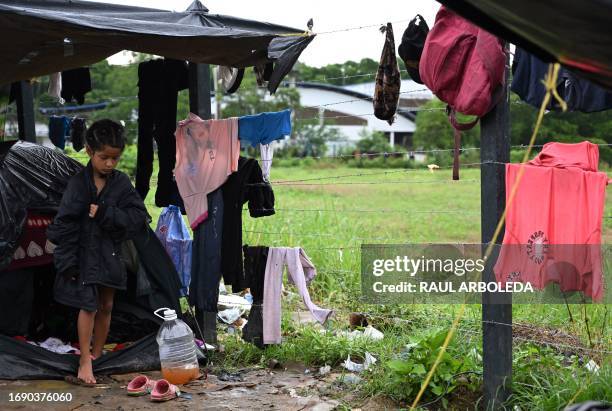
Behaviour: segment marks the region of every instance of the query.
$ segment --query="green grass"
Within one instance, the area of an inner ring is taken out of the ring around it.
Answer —
[[[253,364],[266,365],[270,359],[299,361],[314,369],[325,364],[338,368],[348,355],[359,360],[368,351],[379,360],[357,387],[360,398],[383,394],[402,404],[409,404],[415,395],[397,383],[387,364],[401,353],[412,338],[426,335],[436,329],[448,329],[458,305],[366,305],[360,301],[360,245],[370,243],[480,243],[480,172],[476,169],[461,169],[461,181],[452,182],[450,169],[441,169],[434,173],[421,169],[397,169],[355,168],[311,161],[309,166],[287,167],[275,165],[272,170],[277,213],[273,216],[255,219],[243,212],[243,243],[251,245],[302,246],[317,267],[318,275],[310,286],[311,296],[319,305],[337,310],[336,316],[326,331],[310,325],[300,325],[289,320],[290,312],[303,308],[299,299],[284,300],[283,344],[262,350],[243,342],[235,335],[222,335],[226,353],[212,356],[215,367],[242,368]],[[609,382],[612,371],[609,355],[584,353],[578,356],[518,340],[514,347],[513,395],[508,405],[528,409],[557,410],[572,400],[597,399],[612,400],[612,389]],[[584,308],[576,305],[570,306],[575,322],[569,321],[568,309],[563,305],[513,305],[513,321],[576,336],[580,343],[588,345]],[[481,350],[481,306],[472,304],[467,309],[457,334],[449,349],[450,356],[456,360],[470,358],[470,366],[475,371],[482,371]],[[348,329],[348,314],[353,311],[368,313],[372,324],[386,335],[382,341],[350,341],[335,335],[336,330]],[[586,310],[591,340],[597,349],[610,351],[609,317],[606,305],[587,305]],[[146,199],[154,228],[161,210],[153,206],[154,187]],[[608,244],[612,236],[612,219],[604,219],[603,242]],[[602,367],[597,375],[587,371],[583,364],[592,358]],[[421,403],[433,400],[438,396],[428,389]],[[479,387],[482,377],[472,376],[469,387]],[[277,181],[309,180],[295,185],[282,184]],[[452,408],[455,399],[450,392],[444,398]],[[606,214],[610,214],[611,196],[606,196]],[[353,174],[369,174],[338,179],[332,177]],[[329,184],[338,182],[347,183],[367,182],[373,184]],[[414,383],[419,384],[423,376],[415,376]],[[433,408],[444,405],[441,399]],[[286,160],[278,164],[292,164]]]

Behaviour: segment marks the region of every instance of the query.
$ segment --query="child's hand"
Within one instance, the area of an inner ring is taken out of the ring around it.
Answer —
[[[94,218],[98,209],[98,205],[94,204],[90,204],[90,208],[89,215],[90,218]]]

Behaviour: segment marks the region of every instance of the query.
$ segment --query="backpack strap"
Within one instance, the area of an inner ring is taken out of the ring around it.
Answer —
[[[447,110],[449,120],[453,128],[454,134],[453,166],[453,171],[452,180],[459,180],[459,159],[461,144],[461,131],[465,131],[471,129],[477,124],[480,119],[479,117],[472,121],[467,123],[460,123],[456,118],[456,111],[448,105]]]

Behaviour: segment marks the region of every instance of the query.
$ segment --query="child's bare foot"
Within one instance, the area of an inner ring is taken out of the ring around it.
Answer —
[[[87,358],[85,359],[81,359],[80,364],[78,369],[78,373],[77,377],[84,382],[88,384],[96,384],[96,381],[94,377],[91,358]]]

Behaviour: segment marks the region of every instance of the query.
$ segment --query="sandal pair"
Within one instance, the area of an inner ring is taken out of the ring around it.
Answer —
[[[150,379],[144,375],[140,375],[131,380],[127,387],[127,392],[129,396],[142,396],[150,394],[151,400],[158,402],[167,401],[179,397],[181,394],[180,389],[176,386],[163,379],[155,381]]]

